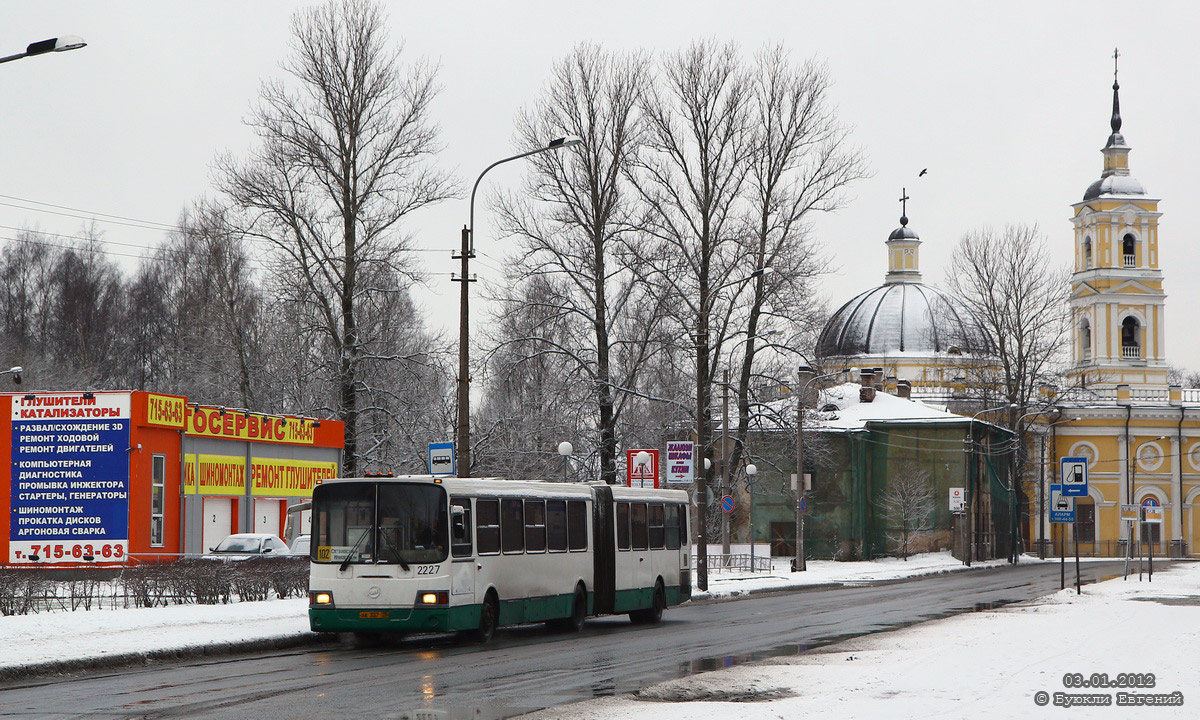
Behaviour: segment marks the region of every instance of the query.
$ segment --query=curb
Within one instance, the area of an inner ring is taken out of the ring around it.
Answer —
[[[337,635],[306,633],[298,635],[288,635],[180,648],[160,649],[148,651],[120,653],[111,655],[43,662],[28,665],[0,667],[0,681],[19,680],[35,676],[61,675],[73,672],[147,665],[162,661],[181,660],[209,657],[221,657],[241,653],[269,650],[280,650],[312,645],[338,642]]]

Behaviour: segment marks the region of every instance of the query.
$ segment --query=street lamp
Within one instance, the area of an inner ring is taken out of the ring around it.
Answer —
[[[571,443],[567,441],[563,441],[557,446],[557,451],[563,458],[563,478],[564,484],[568,479],[568,474],[569,458],[573,452],[573,447]]]
[[[812,383],[822,379],[841,374],[845,370],[840,370],[809,378],[805,383],[805,377],[814,373],[809,366],[799,366],[797,377],[797,384],[804,383],[799,388],[797,394],[797,439],[795,487],[796,496],[795,515],[796,537],[796,557],[792,564],[792,572],[806,571],[806,561],[804,547],[804,515],[806,511],[806,495],[807,489],[804,477],[803,440],[803,426],[805,398]]]
[[[0,375],[11,374],[13,377],[14,384],[20,384],[22,380],[21,375],[23,368],[19,366],[15,366],[8,370],[0,371]]]
[[[51,52],[62,52],[85,47],[86,43],[79,36],[64,36],[60,38],[54,38],[29,44],[24,52],[0,58],[0,63],[8,62]]]
[[[730,385],[728,363],[723,373],[723,404],[721,450],[721,492],[722,496],[729,493],[732,485],[728,464],[729,454],[728,437],[729,421],[729,399]],[[730,513],[722,512],[721,521],[722,554],[727,557],[730,553]],[[731,356],[738,347],[752,340],[759,339],[781,334],[782,330],[774,329],[742,338],[732,345],[729,352]],[[770,268],[763,268],[766,273]]]
[[[702,283],[697,311],[697,324],[695,338],[696,364],[696,443],[706,458],[712,455],[711,439],[710,376],[710,364],[708,332],[711,304],[721,290],[736,285],[743,285],[751,280],[772,272],[770,267],[762,267],[755,270],[745,277],[729,281],[711,289]],[[707,507],[710,471],[706,465],[706,471],[695,479],[694,499],[697,505],[696,521],[693,527],[698,531],[697,544],[697,587],[701,590],[708,590],[707,525]]]
[[[469,477],[471,471],[470,450],[469,355],[469,301],[468,284],[471,280],[469,274],[469,260],[474,257],[474,240],[473,236],[475,195],[481,181],[490,170],[498,165],[540,153],[572,147],[582,144],[582,139],[576,136],[566,136],[551,141],[545,146],[496,161],[484,169],[475,182],[471,192],[469,208],[469,224],[463,228],[461,236],[461,277],[451,279],[461,282],[460,297],[459,359],[457,385],[457,411],[456,448],[459,477]]]
[[[754,521],[754,495],[753,482],[758,470],[757,466],[753,463],[748,463],[745,468],[745,472],[747,476],[747,486],[750,496],[750,514],[749,512],[750,540],[751,572],[755,572],[755,552]]]

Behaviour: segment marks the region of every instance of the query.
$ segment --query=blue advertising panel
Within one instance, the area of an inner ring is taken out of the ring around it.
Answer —
[[[128,553],[129,499],[130,393],[65,393],[61,394],[34,394],[12,398],[12,458],[9,560],[10,564],[120,561]]]

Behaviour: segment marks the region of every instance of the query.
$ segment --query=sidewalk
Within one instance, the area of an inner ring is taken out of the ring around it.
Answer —
[[[191,605],[151,608],[42,613],[0,618],[0,678],[143,662],[153,659],[217,654],[300,645],[320,641],[320,637],[309,631],[306,598],[216,605]],[[970,570],[944,552],[919,555],[904,561],[891,558],[864,562],[811,561],[805,573],[790,573],[788,560],[776,558],[771,573],[731,571],[711,572],[708,592],[694,592],[694,600],[729,600],[749,593],[846,583],[857,583]],[[1003,566],[1004,560],[973,564],[974,569]]]
[[[632,695],[598,699],[530,714],[529,720],[644,720],[685,717],[700,720],[819,717],[856,718],[1051,718],[1190,718],[1200,716],[1200,562],[1177,562],[1155,575],[1152,582],[1118,578],[1084,588],[1083,596],[1070,589],[1034,601],[932,621],[894,631],[864,636],[797,656],[750,664],[653,685]],[[1125,673],[1143,685],[1130,689],[1077,687],[1076,680],[1091,682],[1094,674],[1103,673],[1114,683]],[[1149,701],[1164,705],[1121,705],[1121,701]]]

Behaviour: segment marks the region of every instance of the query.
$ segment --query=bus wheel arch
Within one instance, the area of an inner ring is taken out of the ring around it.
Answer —
[[[630,611],[629,616],[631,621],[635,624],[656,624],[660,622],[666,606],[664,584],[660,575],[656,580],[652,594],[651,607]]]

